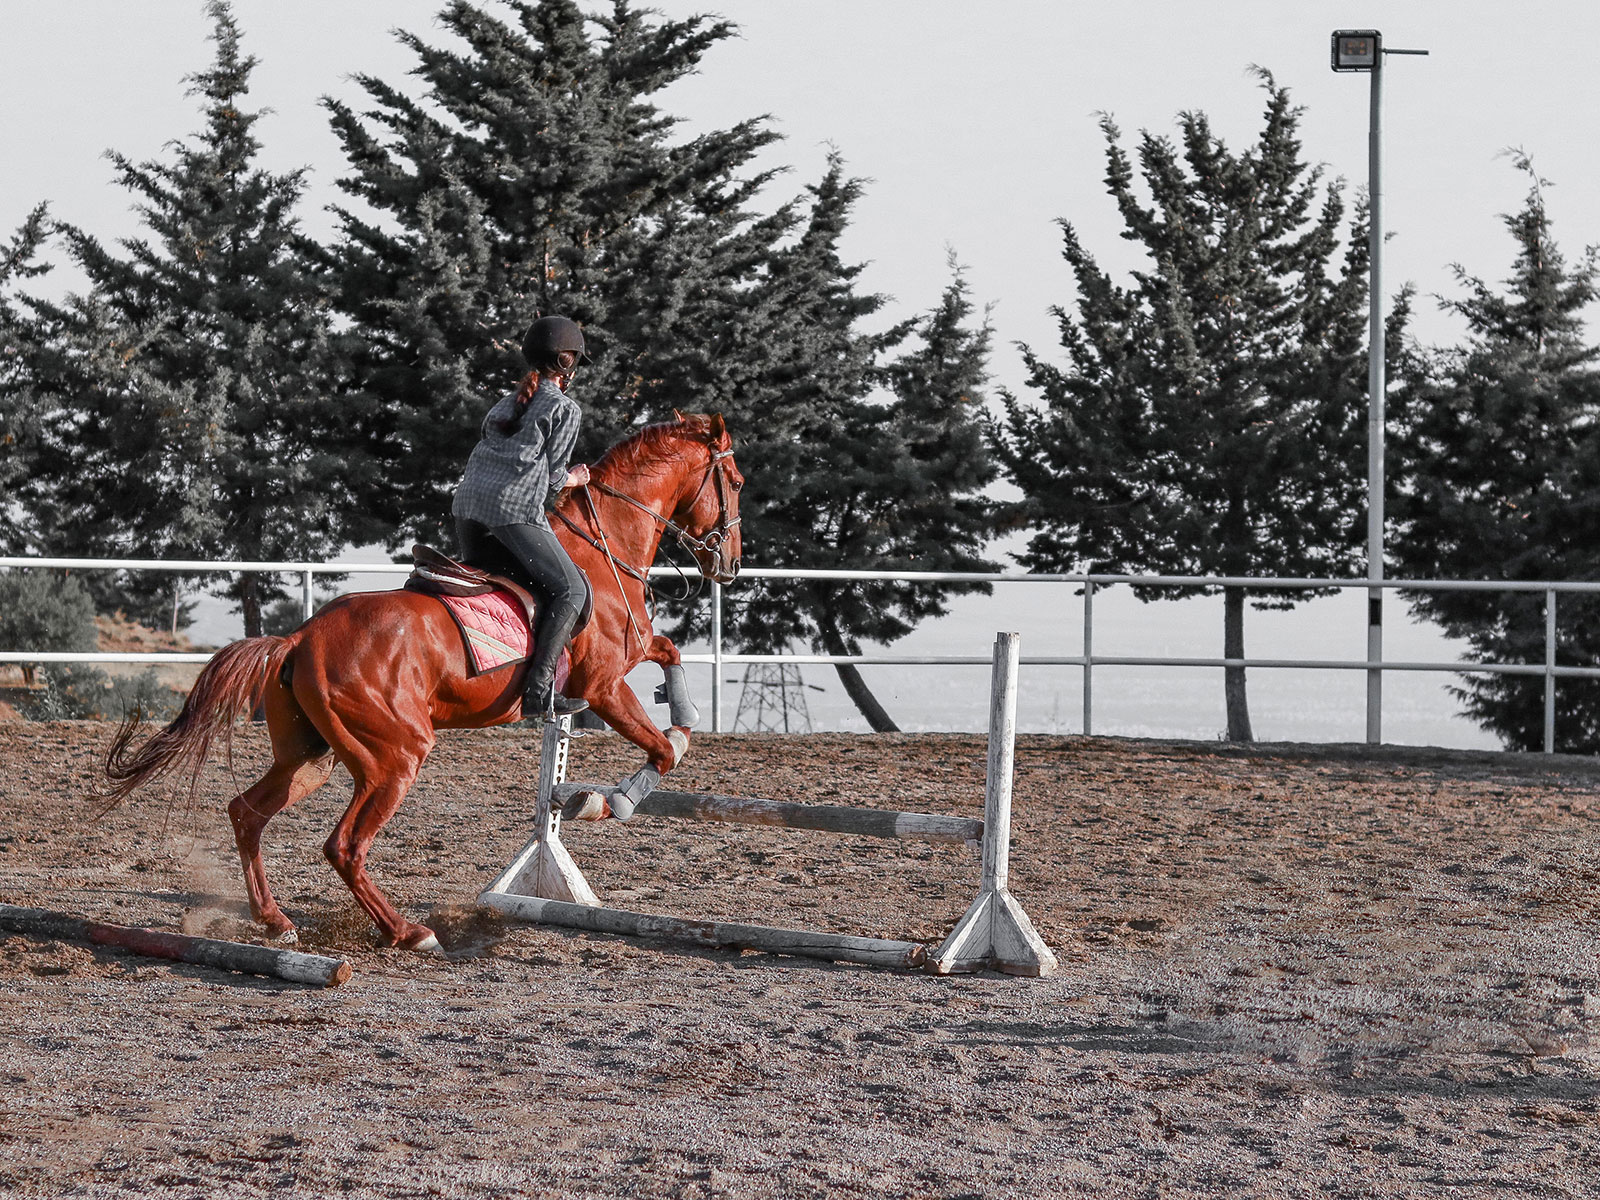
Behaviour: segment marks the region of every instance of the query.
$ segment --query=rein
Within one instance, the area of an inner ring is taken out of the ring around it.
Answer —
[[[594,538],[575,522],[558,510],[553,510],[553,514],[567,526],[571,531],[596,550],[600,551],[615,568],[649,587],[648,578],[644,572],[627,563],[616,560],[605,541]],[[596,529],[600,529],[598,518],[590,501],[591,517]]]
[[[610,551],[609,540],[600,523],[598,513],[591,494],[586,486],[585,497],[589,505],[591,519],[599,536],[603,552],[612,570],[614,580],[624,604],[635,639],[639,644],[642,653],[645,648],[645,644],[629,599],[622,585],[618,570],[619,564]],[[653,605],[652,593],[646,576],[641,574],[636,577],[644,581],[645,600]]]

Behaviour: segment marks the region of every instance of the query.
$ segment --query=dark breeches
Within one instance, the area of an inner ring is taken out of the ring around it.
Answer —
[[[457,530],[463,560],[488,571],[528,581],[548,606],[568,605],[576,612],[583,608],[587,590],[584,577],[548,526],[526,523],[504,525],[491,528],[470,519],[457,519]]]

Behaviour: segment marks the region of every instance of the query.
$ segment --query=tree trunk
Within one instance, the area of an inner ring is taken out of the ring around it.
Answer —
[[[1228,666],[1225,670],[1225,693],[1227,720],[1227,741],[1252,742],[1253,738],[1248,710],[1245,668]],[[1224,658],[1244,658],[1244,628],[1245,594],[1243,587],[1224,587],[1225,620]]]
[[[852,664],[835,664],[835,668],[847,694],[875,732],[900,732],[899,727],[883,708],[864,681],[858,668]],[[841,634],[832,626],[819,622],[819,628],[828,653],[839,655],[850,653]]]
[[[241,606],[244,624],[244,632],[247,639],[261,636],[263,625],[258,575],[253,572],[246,572],[241,577]]]

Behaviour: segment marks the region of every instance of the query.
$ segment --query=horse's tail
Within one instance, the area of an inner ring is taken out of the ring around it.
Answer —
[[[136,709],[122,721],[107,752],[104,769],[107,784],[93,793],[108,811],[144,784],[180,769],[188,773],[191,800],[197,791],[200,773],[219,732],[230,761],[234,719],[259,705],[274,674],[296,642],[291,638],[265,636],[236,641],[220,650],[200,672],[177,718],[130,753],[130,745],[144,722],[142,712]]]

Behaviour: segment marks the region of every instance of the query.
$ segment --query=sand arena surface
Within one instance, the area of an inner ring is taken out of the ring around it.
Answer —
[[[414,791],[374,848],[371,868],[405,913],[433,921],[452,956],[433,960],[373,947],[371,926],[319,854],[350,789],[344,774],[267,829],[267,869],[306,950],[349,957],[355,978],[329,992],[0,933],[0,1196],[333,1194],[353,1196],[1487,1196],[1592,1197],[1600,1167],[1600,767],[1586,759],[1347,748],[1255,747],[1045,737],[1019,738],[1011,886],[1062,963],[1057,978],[931,977],[500,924],[472,901],[529,834],[535,750],[528,731],[445,733]],[[81,798],[112,731],[107,724],[0,725],[0,901],[222,937],[252,938],[223,806],[236,789],[223,763],[208,768],[197,805],[144,794],[97,823]],[[566,842],[603,899],[625,908],[938,941],[975,895],[977,859],[959,848],[640,818],[628,825],[568,827]],[[670,787],[969,815],[981,812],[984,745],[979,736],[699,737]],[[616,780],[638,756],[616,737],[590,737],[574,750],[574,777]],[[264,735],[244,730],[233,769],[242,787],[265,763]]]

